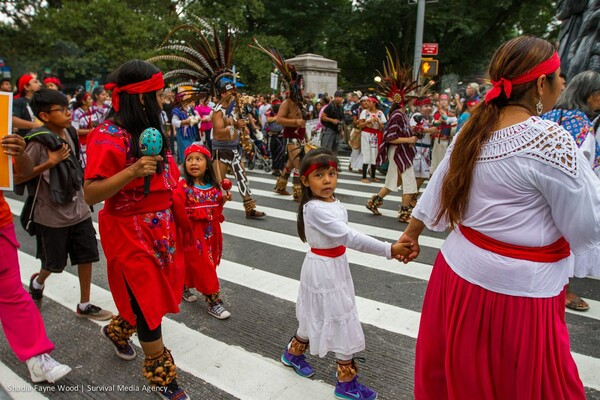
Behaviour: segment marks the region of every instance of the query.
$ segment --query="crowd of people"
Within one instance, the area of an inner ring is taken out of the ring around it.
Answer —
[[[71,370],[48,355],[53,348],[34,302],[43,300],[44,287],[66,268],[68,259],[77,266],[81,296],[74,313],[80,317],[110,322],[100,330],[119,358],[133,361],[137,355],[130,338],[136,332],[144,355],[143,375],[163,398],[181,400],[188,397],[178,384],[175,360],[163,342],[162,317],[179,311],[180,301],[198,301],[193,288],[204,296],[209,314],[221,320],[231,316],[221,298],[217,270],[224,246],[221,231],[224,202],[231,200],[229,175],[235,179],[247,219],[266,218],[253,199],[246,168],[262,161],[278,177],[273,191],[298,201],[298,235],[312,247],[303,264],[296,312],[298,328],[282,353],[281,362],[305,378],[315,373],[303,354],[309,348],[312,355],[336,354],[336,397],[375,400],[378,392],[359,383],[355,355],[366,347],[356,308],[353,283],[345,253],[346,247],[408,262],[419,255],[418,238],[425,227],[435,231],[452,230],[439,253],[426,294],[416,352],[415,395],[418,399],[457,398],[512,398],[524,392],[529,399],[563,398],[582,399],[586,396],[570,352],[563,307],[585,312],[590,305],[570,290],[569,277],[600,276],[596,261],[600,239],[600,146],[599,142],[600,74],[589,70],[565,82],[552,44],[526,35],[502,44],[490,64],[491,88],[484,93],[478,82],[468,83],[464,95],[431,91],[432,84],[421,86],[389,55],[390,72],[375,93],[334,91],[333,97],[303,92],[303,77],[280,57],[272,57],[287,84],[287,93],[253,96],[239,93],[235,82],[220,76],[199,90],[184,84],[166,88],[162,73],[150,62],[131,59],[108,76],[106,84],[66,97],[57,78],[49,75],[41,83],[34,73],[17,78],[13,106],[13,133],[2,140],[5,153],[14,157],[16,192],[29,194],[20,220],[36,238],[41,269],[30,278],[28,295],[20,285],[15,235],[9,208],[0,193],[0,246],[2,250],[2,322],[9,344],[20,360],[26,361],[33,381],[57,381]],[[349,172],[357,171],[356,180],[366,184],[385,182],[364,206],[377,217],[386,196],[402,188],[397,220],[408,225],[397,243],[380,242],[349,227],[345,210],[334,194],[339,173],[337,152],[345,146],[351,150]],[[101,242],[107,261],[108,281],[118,314],[93,305],[90,295],[93,265],[100,260],[90,207],[104,202],[98,218]],[[161,143],[153,155],[146,152],[148,134]],[[11,92],[11,81],[2,80],[0,89]],[[271,57],[274,51],[255,45]]]

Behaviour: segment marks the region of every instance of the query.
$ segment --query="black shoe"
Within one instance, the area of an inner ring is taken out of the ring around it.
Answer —
[[[39,276],[39,273],[35,273],[31,276],[29,286],[29,291],[33,300],[42,300],[43,296],[43,288],[41,289],[35,289],[33,285],[34,280]]]

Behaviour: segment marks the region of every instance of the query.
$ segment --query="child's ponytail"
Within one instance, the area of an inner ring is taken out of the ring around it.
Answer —
[[[305,172],[313,165],[317,164],[321,168],[329,168],[331,163],[339,164],[337,157],[329,150],[325,148],[318,148],[308,152],[303,159],[300,165],[299,171],[301,178],[303,177]],[[313,196],[310,187],[302,182],[302,194],[297,214],[297,229],[298,235],[303,242],[306,242],[304,219],[303,210],[305,204],[312,199]]]

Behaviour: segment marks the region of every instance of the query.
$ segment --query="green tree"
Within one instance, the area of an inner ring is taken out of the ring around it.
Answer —
[[[156,0],[151,2],[154,7],[144,6],[142,1],[128,1],[96,0],[86,1],[64,0],[59,7],[38,8],[26,25],[21,26],[5,24],[1,30],[6,34],[0,41],[0,51],[18,71],[41,71],[47,68],[59,73],[64,79],[78,82],[92,78],[99,79],[125,61],[132,58],[147,58],[161,41],[177,19],[169,1]]]

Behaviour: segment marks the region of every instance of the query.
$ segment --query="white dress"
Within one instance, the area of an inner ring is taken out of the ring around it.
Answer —
[[[536,262],[506,257],[478,247],[466,239],[457,228],[452,231],[440,249],[448,264],[456,274],[469,282],[494,292],[508,295],[541,298],[554,297],[562,291],[570,276],[600,276],[600,181],[582,155],[570,134],[556,123],[532,117],[522,123],[493,132],[488,142],[483,145],[474,172],[467,206],[461,223],[501,242],[530,247],[539,247],[551,244],[563,236],[570,245],[572,255],[557,262]],[[455,145],[453,143],[439,166],[439,173],[434,175],[412,214],[417,219],[424,222],[430,230],[444,231],[448,222],[444,219],[435,224],[443,179],[449,170],[449,159]]]
[[[309,339],[311,354],[323,357],[330,351],[349,356],[365,349],[365,340],[356,307],[354,287],[346,254],[335,258],[320,256],[309,251],[306,256],[301,271],[300,286],[296,307],[296,314],[299,324],[298,335]],[[311,248],[328,249],[342,245],[360,251],[391,258],[391,244],[374,239],[349,227],[347,212],[339,201],[329,202],[310,200],[303,208],[306,238]]]

